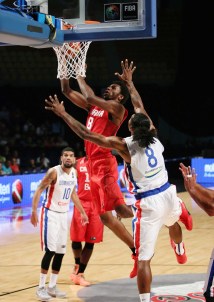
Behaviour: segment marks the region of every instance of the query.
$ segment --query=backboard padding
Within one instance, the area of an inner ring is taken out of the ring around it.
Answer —
[[[64,5],[64,10],[57,12],[56,7],[54,12],[58,15],[52,15],[49,3],[50,1],[53,5],[55,0],[48,0],[48,14],[53,16],[55,31],[55,36],[51,38],[49,26],[39,19],[35,19],[35,16],[45,16],[45,14],[29,14],[29,8],[25,9],[24,12],[16,8],[15,11],[5,9],[3,5],[0,5],[0,45],[26,45],[37,48],[53,47],[55,45],[61,45],[65,42],[88,41],[123,40],[156,38],[157,34],[156,15],[156,0],[118,0],[115,2],[108,0],[97,1],[93,0],[70,0],[58,1],[62,4],[71,1],[77,1],[76,11],[73,11],[73,15],[65,15],[65,10],[70,11],[70,8]],[[59,25],[63,20],[75,26],[69,30],[63,30]],[[94,19],[99,22],[92,24],[86,24],[85,21]],[[44,0],[32,0],[37,2],[41,1],[44,5]]]

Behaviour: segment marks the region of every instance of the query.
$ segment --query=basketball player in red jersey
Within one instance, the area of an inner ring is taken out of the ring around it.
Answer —
[[[77,179],[78,189],[77,193],[83,207],[88,216],[89,222],[88,224],[83,226],[81,223],[81,216],[78,210],[74,204],[73,216],[71,221],[70,230],[70,238],[72,242],[71,245],[75,261],[74,270],[70,277],[74,284],[82,286],[89,286],[90,282],[86,281],[84,277],[84,272],[90,259],[93,252],[94,243],[99,243],[103,241],[103,234],[104,226],[97,212],[96,207],[93,201],[90,189],[90,180],[87,168],[87,157],[83,157],[76,160],[75,166],[77,173]],[[82,249],[82,242],[86,243]]]
[[[112,215],[112,210],[115,210],[118,215],[122,218],[126,218],[133,217],[132,210],[126,205],[119,186],[117,182],[118,178],[118,171],[117,160],[112,154],[111,149],[103,148],[89,141],[85,141],[85,150],[88,161],[88,170],[90,177],[90,187],[97,210],[104,225],[111,229],[115,235],[119,237],[122,241],[128,245],[132,252],[132,257],[136,263],[133,270],[130,274],[131,278],[135,277],[137,273],[135,248],[132,234],[130,234],[121,221]],[[62,93],[74,104],[88,111],[88,115],[86,123],[86,127],[92,131],[107,136],[115,135],[128,114],[128,113],[123,104],[124,104],[129,97],[129,93],[125,84],[121,81],[116,81],[107,87],[103,94],[103,98],[96,96],[93,90],[86,82],[84,78],[79,76],[77,79],[81,92],[81,93],[72,89],[69,84],[69,80],[65,79],[60,80]]]

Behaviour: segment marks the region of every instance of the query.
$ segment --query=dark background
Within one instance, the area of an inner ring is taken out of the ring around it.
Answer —
[[[115,80],[114,71],[120,71],[120,61],[126,59],[133,60],[137,67],[134,76],[134,82],[142,97],[147,111],[150,115],[159,131],[159,136],[165,147],[165,155],[170,175],[173,178],[179,175],[178,166],[181,157],[185,163],[189,163],[190,158],[195,156],[214,157],[214,144],[213,117],[214,113],[213,72],[214,63],[213,56],[214,52],[213,45],[214,30],[213,21],[213,0],[207,0],[201,1],[164,0],[158,1],[157,22],[157,39],[114,41],[97,41],[91,43],[87,56],[87,81],[95,90],[98,95],[113,80]],[[19,109],[22,113],[23,119],[30,118],[35,125],[42,123],[46,120],[59,122],[57,117],[44,109],[44,99],[55,92],[64,102],[66,107],[79,120],[85,124],[86,113],[80,109],[74,106],[61,95],[59,82],[56,78],[57,70],[57,62],[53,49],[37,49],[19,46],[0,47],[0,86],[1,92],[0,97],[1,101],[0,106],[5,105],[11,110]],[[62,123],[64,139],[78,150],[82,148],[82,141]],[[118,134],[122,136],[128,136],[127,121],[121,128]],[[51,148],[45,151],[53,160],[60,154]],[[132,107],[130,101],[126,106],[131,115]],[[17,141],[16,148],[21,149]],[[74,79],[71,84],[76,85]]]

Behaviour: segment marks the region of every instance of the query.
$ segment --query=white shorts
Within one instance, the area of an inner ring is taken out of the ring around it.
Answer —
[[[134,234],[135,246],[137,250],[138,256],[138,260],[147,260],[151,259],[154,253],[157,239],[159,232],[163,225],[167,226],[171,226],[178,221],[181,214],[181,206],[177,194],[175,185],[171,185],[168,189],[158,194],[143,198],[136,202],[137,211],[135,215],[134,230]]]
[[[63,254],[67,253],[66,252],[66,248],[68,232],[68,214],[67,212],[63,213],[55,212],[42,207],[40,213],[40,219],[41,241],[41,247],[44,252],[47,248],[48,249],[53,252]]]

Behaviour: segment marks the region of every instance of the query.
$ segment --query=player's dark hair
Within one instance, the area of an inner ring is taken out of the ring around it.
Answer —
[[[129,91],[125,84],[123,83],[125,82],[119,81],[114,81],[113,84],[119,85],[121,89],[121,94],[122,94],[124,98],[123,99],[120,103],[123,104],[125,104],[127,100],[128,100],[130,96]]]
[[[155,140],[156,134],[157,134],[155,129],[150,129],[150,121],[148,117],[145,114],[141,113],[135,113],[131,120],[131,125],[133,132],[133,141],[137,141],[140,147],[145,148],[146,148],[151,144],[155,142]]]
[[[69,151],[74,152],[74,149],[70,147],[66,147],[61,151],[61,155],[63,155],[64,152]]]

